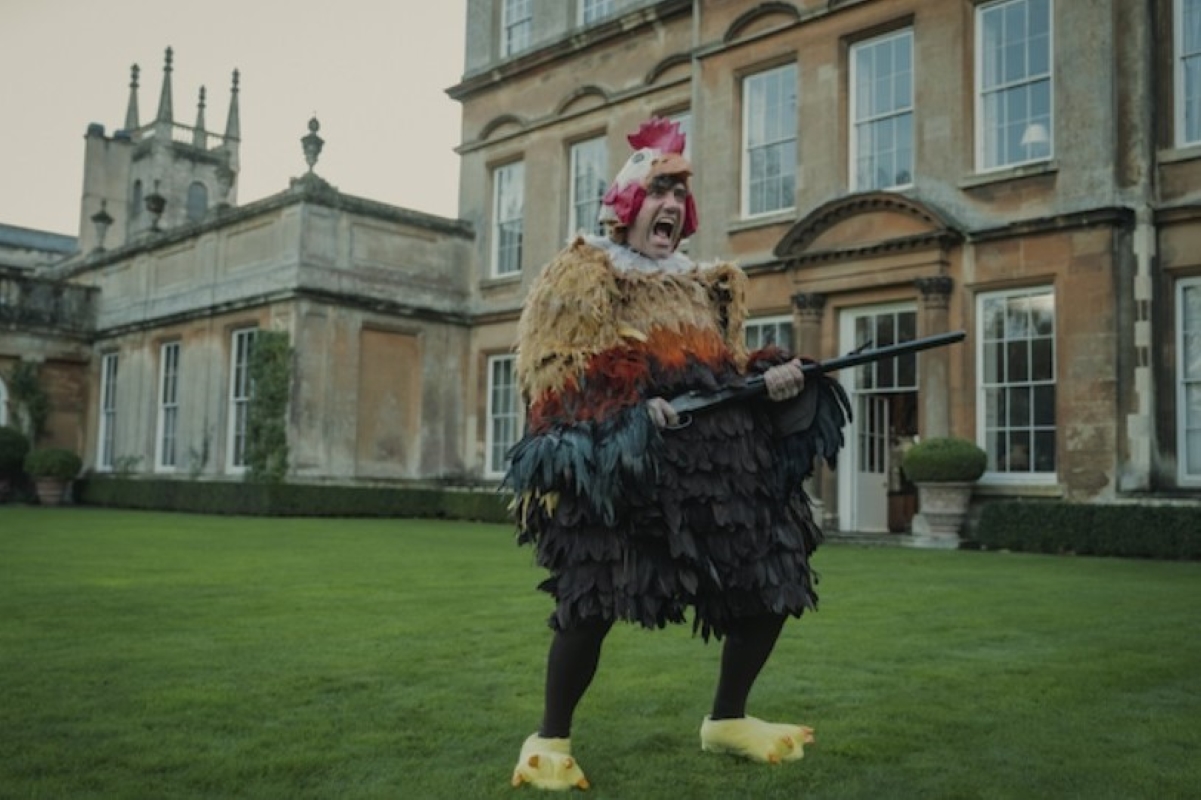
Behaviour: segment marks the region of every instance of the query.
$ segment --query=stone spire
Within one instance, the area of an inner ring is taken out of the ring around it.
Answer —
[[[199,90],[199,96],[197,116],[196,122],[194,128],[192,145],[201,149],[206,149],[205,112],[205,104],[206,88],[202,85]]]
[[[138,81],[140,69],[136,63],[131,66],[131,72],[130,91],[124,126],[124,130],[129,131],[133,131],[139,127],[138,89],[139,85]]]
[[[240,73],[236,68],[232,74],[232,82],[229,109],[222,148],[228,153],[228,167],[236,174],[240,165],[239,152],[240,130],[239,99],[239,85]]]
[[[172,79],[171,81],[173,50],[169,46],[165,52],[165,59],[164,74],[156,122],[169,124],[173,123]]]
[[[232,82],[230,102],[225,133],[225,138],[228,144],[229,140],[240,140],[240,121],[238,95],[239,95],[239,72],[236,68],[232,74]]]

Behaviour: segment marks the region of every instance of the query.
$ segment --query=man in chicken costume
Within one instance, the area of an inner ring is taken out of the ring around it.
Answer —
[[[699,728],[702,749],[773,763],[801,758],[813,731],[806,726],[766,722],[746,714],[747,698],[788,617],[817,606],[809,557],[821,538],[801,485],[819,455],[832,463],[841,443],[846,401],[835,383],[819,375],[806,380],[800,362],[774,346],[748,354],[744,344],[746,275],[732,263],[697,266],[676,249],[698,226],[683,138],[675,122],[654,118],[627,138],[635,150],[603,198],[601,215],[609,236],[580,235],[545,268],[527,297],[519,328],[517,373],[528,408],[526,434],[512,449],[505,486],[514,493],[519,542],[532,544],[550,576],[540,587],[555,599],[542,723],[523,745],[511,783],[550,789],[588,788],[588,782],[571,752],[572,715],[595,675],[604,638],[617,619],[652,628],[683,622],[690,609],[694,631],[724,641],[714,704]],[[679,418],[668,400],[685,392],[737,386],[761,373],[769,396]]]

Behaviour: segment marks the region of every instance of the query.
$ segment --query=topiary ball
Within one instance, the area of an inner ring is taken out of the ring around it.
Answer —
[[[25,471],[34,477],[49,477],[69,481],[78,475],[82,467],[82,460],[77,454],[70,450],[62,448],[42,448],[30,451],[25,459],[24,464]]]
[[[955,437],[934,437],[920,442],[909,449],[902,459],[902,469],[909,480],[915,483],[932,482],[957,482],[974,481],[980,478],[987,466],[987,453],[974,443],[966,439]]]

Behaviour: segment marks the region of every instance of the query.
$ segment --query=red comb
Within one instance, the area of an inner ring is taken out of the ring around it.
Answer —
[[[653,117],[641,125],[638,131],[627,136],[627,140],[634,149],[650,148],[663,152],[681,154],[685,147],[685,135],[680,131],[678,123],[664,118]]]

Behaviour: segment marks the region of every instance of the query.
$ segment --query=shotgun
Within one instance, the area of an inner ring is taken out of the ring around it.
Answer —
[[[926,337],[882,347],[857,351],[847,355],[818,362],[808,362],[803,364],[802,370],[806,375],[827,373],[951,344],[963,341],[966,332],[960,330]],[[668,402],[682,416],[686,414],[718,407],[729,403],[743,401],[766,395],[767,391],[762,374],[747,379],[743,385],[725,388],[715,391],[691,390],[673,398]]]

